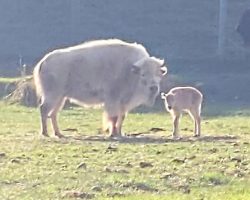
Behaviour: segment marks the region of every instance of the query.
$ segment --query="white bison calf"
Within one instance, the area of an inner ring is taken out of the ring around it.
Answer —
[[[191,116],[194,121],[195,125],[194,136],[200,136],[201,128],[200,129],[201,116],[200,118],[202,99],[203,101],[203,97],[202,93],[195,88],[191,87],[175,87],[170,90],[167,94],[163,93],[161,93],[161,98],[164,99],[165,106],[166,108],[170,113],[173,119],[173,136],[174,138],[178,137],[178,132],[179,120],[181,115],[183,111],[186,111]]]
[[[41,119],[41,134],[48,137],[47,128],[47,118],[51,117],[52,126],[55,136],[62,137],[57,122],[57,113],[63,105],[66,99],[68,99],[79,104],[89,105],[104,104],[103,125],[103,129],[109,131],[110,136],[119,136],[121,133],[121,129],[123,121],[127,112],[136,107],[142,104],[153,105],[155,99],[159,92],[159,83],[167,69],[164,65],[164,61],[154,57],[151,57],[142,45],[134,43],[129,43],[116,39],[111,39],[107,40],[99,40],[87,42],[76,46],[53,51],[44,56],[34,69],[34,78],[37,92],[41,99],[40,109]]]

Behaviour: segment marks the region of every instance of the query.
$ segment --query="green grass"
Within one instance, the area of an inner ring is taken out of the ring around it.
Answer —
[[[144,134],[137,137],[133,136],[119,141],[111,140],[98,133],[101,123],[101,110],[75,108],[61,111],[59,120],[61,129],[78,129],[74,131],[66,131],[62,132],[69,138],[63,139],[58,139],[54,137],[46,138],[39,138],[39,114],[37,109],[5,104],[1,101],[0,109],[0,199],[77,199],[77,197],[99,199],[122,199],[126,200],[149,199],[156,200],[175,199],[179,200],[188,199],[246,200],[250,198],[250,123],[250,118],[247,114],[211,117],[203,117],[201,139],[196,139],[192,137],[193,124],[186,115],[181,121],[181,134],[184,138],[179,141],[171,141],[171,123],[170,116],[165,113],[129,114],[124,125],[124,131],[128,134]],[[148,131],[152,128],[163,128],[166,131],[152,132]],[[142,163],[149,164],[144,168]]]

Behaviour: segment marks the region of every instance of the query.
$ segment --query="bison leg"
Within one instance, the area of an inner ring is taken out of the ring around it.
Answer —
[[[103,117],[102,126],[102,130],[104,133],[109,131],[110,122],[108,118],[108,114],[105,112],[103,112]]]
[[[121,136],[121,131],[122,123],[125,117],[125,115],[122,115],[111,117],[106,113],[108,112],[104,112],[103,115],[103,124],[102,128],[103,132],[109,132],[110,136],[112,137],[117,136]]]
[[[48,136],[47,125],[47,120],[49,111],[48,108],[48,104],[42,103],[40,106],[41,123],[41,135],[48,137],[49,135]]]
[[[49,101],[46,99],[44,99],[41,104],[40,106],[41,122],[41,133],[43,136],[47,136],[48,138],[49,134],[48,136],[47,125],[47,120],[52,109],[54,104]]]
[[[118,118],[117,116],[111,116],[113,117],[109,117],[110,124],[109,131],[110,137],[114,137],[118,135],[117,132],[116,125]]]
[[[119,135],[120,133],[118,132],[117,127],[117,122],[118,120],[121,107],[119,103],[120,102],[115,101],[112,99],[108,98],[104,105],[105,115],[108,116],[104,118],[104,122],[105,120],[109,122],[108,125],[110,137],[120,136]],[[106,126],[102,127],[105,129]],[[118,123],[119,125],[119,122]]]
[[[120,135],[121,137],[122,132],[121,131],[123,122],[125,118],[125,114],[122,114],[118,116],[117,123],[116,122],[117,135]]]
[[[44,136],[50,136],[48,135],[47,126],[47,121],[48,117],[51,117],[53,128],[55,130],[59,129],[58,128],[56,120],[56,114],[57,112],[60,108],[62,102],[62,98],[58,99],[58,97],[55,101],[55,98],[44,98],[40,106],[41,122],[41,134]]]
[[[62,98],[58,100],[56,105],[53,108],[53,109],[50,114],[51,122],[53,131],[55,136],[59,137],[60,138],[65,136],[61,134],[58,126],[57,119],[57,114],[59,110],[63,107],[65,100],[66,99]]]

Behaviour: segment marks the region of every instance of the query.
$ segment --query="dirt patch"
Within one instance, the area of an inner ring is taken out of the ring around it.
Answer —
[[[88,199],[92,199],[96,196],[93,194],[91,194],[79,191],[65,191],[63,195],[64,198],[75,198]]]

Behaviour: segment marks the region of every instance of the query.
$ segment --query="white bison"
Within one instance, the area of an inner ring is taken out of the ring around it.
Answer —
[[[202,93],[195,88],[191,87],[177,87],[173,88],[166,94],[162,92],[161,97],[164,101],[167,111],[169,111],[173,119],[173,138],[178,137],[178,133],[179,121],[181,115],[183,111],[186,111],[191,116],[195,123],[194,136],[200,136],[200,125],[201,119],[200,115],[201,111],[201,105],[203,100],[203,96]]]
[[[44,56],[34,69],[34,77],[37,93],[41,101],[40,107],[41,121],[41,134],[48,137],[47,128],[47,117],[51,118],[52,126],[55,135],[59,137],[63,136],[60,132],[57,122],[57,113],[64,104],[66,98],[81,105],[90,105],[103,104],[104,108],[103,121],[103,129],[109,132],[110,136],[119,136],[121,133],[121,129],[123,121],[127,112],[136,107],[142,104],[153,105],[156,97],[159,92],[159,84],[163,76],[167,70],[163,60],[151,56],[142,45],[135,43],[129,43],[116,39],[111,39],[107,40],[99,40],[87,42],[73,47],[55,50]]]

